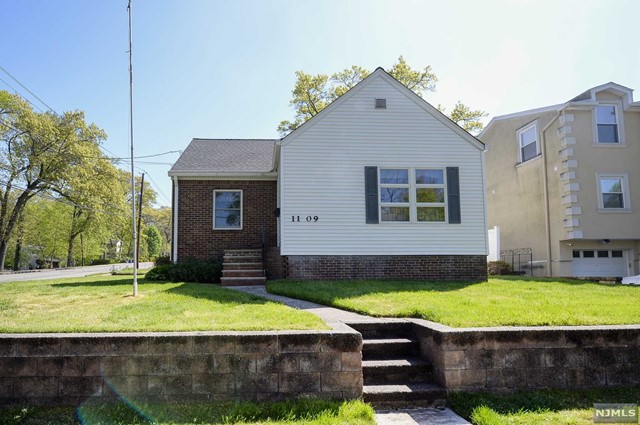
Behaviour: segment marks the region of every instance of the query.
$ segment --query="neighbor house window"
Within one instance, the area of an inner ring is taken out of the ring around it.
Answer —
[[[596,107],[595,113],[596,117],[597,137],[598,143],[610,144],[613,143],[619,143],[618,120],[617,121],[616,107],[613,105],[602,105]]]
[[[535,122],[529,125],[528,125],[517,131],[517,136],[519,147],[519,159],[521,163],[537,157],[540,153],[538,139],[537,126]]]
[[[242,229],[242,190],[214,190],[214,229]]]
[[[629,203],[628,180],[626,174],[616,175],[618,174],[598,174],[599,203],[599,207],[605,210],[625,210],[630,208]]]
[[[443,169],[389,169],[381,168],[379,173],[380,207],[380,216],[382,222],[445,222],[446,197],[445,190],[445,178]]]

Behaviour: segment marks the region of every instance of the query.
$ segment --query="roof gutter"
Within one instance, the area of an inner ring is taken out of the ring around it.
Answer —
[[[174,263],[178,261],[178,224],[179,194],[178,177],[172,177],[173,185],[173,217],[172,221],[173,227],[172,250],[172,257],[171,259]]]
[[[257,172],[213,172],[191,171],[171,171],[167,174],[171,177],[192,177],[215,178],[273,178],[277,177],[277,171]]]

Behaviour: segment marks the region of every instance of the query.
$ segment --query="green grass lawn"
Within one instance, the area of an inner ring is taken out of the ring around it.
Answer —
[[[104,405],[84,405],[77,409],[70,407],[50,407],[0,408],[0,424],[12,424],[47,425],[53,424],[62,425],[91,424],[117,425],[148,424],[160,425],[213,424],[237,424],[256,425],[260,424],[281,425],[295,424],[318,425],[375,425],[373,408],[360,401],[350,401],[344,402],[306,399],[274,403],[223,403],[191,404],[142,404],[134,406],[126,404]]]
[[[386,280],[332,281],[271,281],[267,286],[269,292],[312,301],[373,316],[422,318],[454,327],[573,325],[640,324],[640,287],[601,284],[577,280],[512,277],[492,277],[487,282],[475,283]]]
[[[593,424],[593,403],[637,403],[640,399],[640,387],[633,388],[612,388],[574,391],[564,390],[550,390],[526,391],[505,395],[485,393],[454,393],[450,395],[448,401],[451,408],[459,414],[477,425],[582,425]]]
[[[126,267],[121,269],[115,270],[111,273],[112,275],[127,276],[133,276],[133,267],[127,267],[129,266]],[[138,276],[144,275],[144,274],[150,270],[150,268],[147,268],[143,269],[137,269],[137,272]]]
[[[0,284],[0,333],[64,332],[176,331],[273,330],[295,330],[330,329],[317,316],[257,297],[209,284],[149,282],[139,279],[139,297],[132,297],[132,278],[123,276],[90,276],[85,278],[42,281],[14,282]]]

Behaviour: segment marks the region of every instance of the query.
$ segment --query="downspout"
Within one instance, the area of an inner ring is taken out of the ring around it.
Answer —
[[[172,246],[173,250],[172,257],[172,262],[176,263],[178,259],[178,209],[179,201],[178,194],[179,196],[178,177],[174,175],[173,180],[173,231]]]
[[[543,161],[543,192],[544,204],[545,226],[546,246],[548,265],[547,277],[552,277],[551,239],[550,222],[550,208],[548,188],[548,173],[546,149],[546,142],[545,133],[552,124],[559,118],[563,111],[562,108],[544,127],[541,132],[541,153]]]

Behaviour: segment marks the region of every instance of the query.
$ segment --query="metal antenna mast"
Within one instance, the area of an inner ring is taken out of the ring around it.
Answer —
[[[132,0],[129,0],[127,8],[128,12],[129,44],[129,66],[130,88],[129,92],[130,114],[130,137],[131,159],[131,197],[132,211],[133,257],[133,297],[137,296],[138,292],[137,269],[138,260],[137,239],[136,219],[135,198],[134,156],[134,137],[133,114],[133,82],[132,59],[132,13],[131,6]]]

